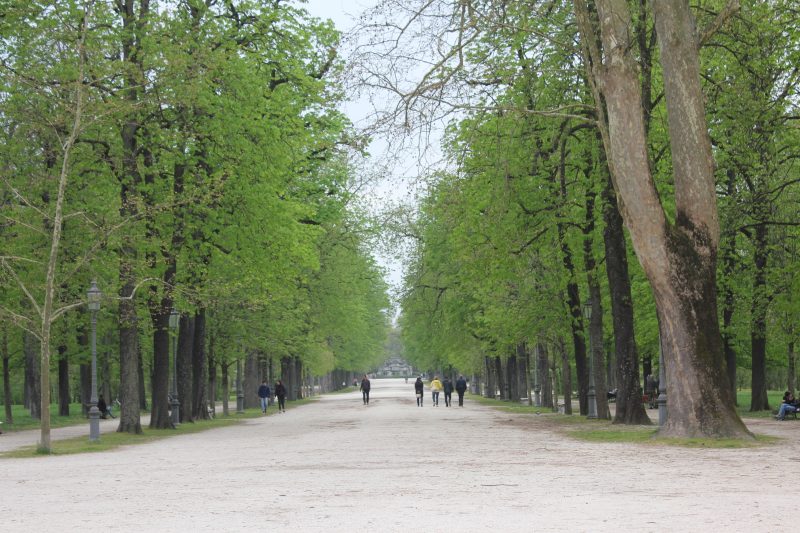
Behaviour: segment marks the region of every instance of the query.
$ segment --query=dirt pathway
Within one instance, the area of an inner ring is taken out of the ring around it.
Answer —
[[[579,442],[553,432],[533,416],[511,415],[468,402],[464,408],[431,407],[429,397],[424,408],[415,407],[412,385],[399,380],[374,380],[371,405],[363,406],[358,392],[327,396],[315,403],[234,426],[99,454],[28,459],[0,459],[0,531],[34,531],[38,529],[124,531],[229,531],[288,529],[292,531],[473,531],[694,531],[783,531],[797,523],[790,495],[798,483],[800,450],[795,439],[761,449],[713,450]],[[794,437],[800,423],[764,421],[757,421],[755,431]]]

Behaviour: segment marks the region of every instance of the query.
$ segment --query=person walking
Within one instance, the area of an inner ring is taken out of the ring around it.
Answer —
[[[263,380],[258,390],[258,394],[260,401],[262,412],[266,414],[269,401],[269,399],[271,396],[271,391],[269,386],[266,380]]]
[[[444,397],[446,406],[449,407],[451,406],[453,386],[453,384],[450,380],[449,377],[445,377],[443,384]]]
[[[436,375],[431,382],[430,386],[432,393],[433,406],[438,406],[439,395],[443,388],[441,381],[440,381]]]
[[[416,380],[414,384],[415,392],[416,396],[417,406],[422,407],[423,405],[423,397],[424,399],[423,393],[424,385],[420,375]]]
[[[286,389],[281,380],[277,380],[275,386],[275,394],[278,400],[278,406],[279,412],[285,412],[285,407]]]
[[[463,375],[459,375],[459,377],[456,382],[455,387],[458,397],[459,406],[463,408],[463,400],[464,396],[467,386],[465,379]]]
[[[369,404],[369,394],[371,386],[370,381],[365,373],[361,381],[360,389],[362,393],[362,398],[364,406]]]

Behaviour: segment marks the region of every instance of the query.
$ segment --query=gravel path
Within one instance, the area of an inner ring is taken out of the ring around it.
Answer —
[[[370,406],[363,406],[358,392],[326,396],[314,403],[233,426],[103,453],[23,459],[0,459],[0,531],[35,531],[47,528],[62,531],[230,531],[288,529],[299,532],[371,530],[379,532],[420,530],[429,533],[452,531],[674,531],[786,531],[797,522],[791,497],[798,480],[800,451],[795,439],[800,422],[755,421],[749,424],[754,431],[789,437],[775,446],[735,450],[587,443],[564,437],[535,415],[511,415],[466,401],[465,408],[426,405],[415,407],[412,384],[397,380],[374,380]]]

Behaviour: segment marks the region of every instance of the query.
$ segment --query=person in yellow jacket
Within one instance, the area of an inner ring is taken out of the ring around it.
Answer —
[[[442,391],[443,387],[442,383],[436,375],[432,381],[431,380],[430,386],[432,393],[433,406],[438,406],[439,393]]]

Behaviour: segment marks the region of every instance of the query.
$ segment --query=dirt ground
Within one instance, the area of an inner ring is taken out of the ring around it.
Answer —
[[[98,454],[0,460],[0,531],[29,532],[43,529],[121,531],[229,531],[286,529],[293,531],[482,531],[698,531],[787,532],[798,521],[791,496],[800,481],[799,421],[749,420],[753,432],[784,437],[778,444],[754,449],[692,449],[645,445],[584,443],[561,435],[536,415],[512,415],[467,401],[465,407],[433,407],[428,396],[422,409],[415,406],[412,384],[397,380],[374,380],[370,406],[364,406],[358,392],[325,396],[320,401],[238,425]],[[0,435],[0,449],[11,447],[20,435]],[[35,444],[35,432],[23,444]]]

